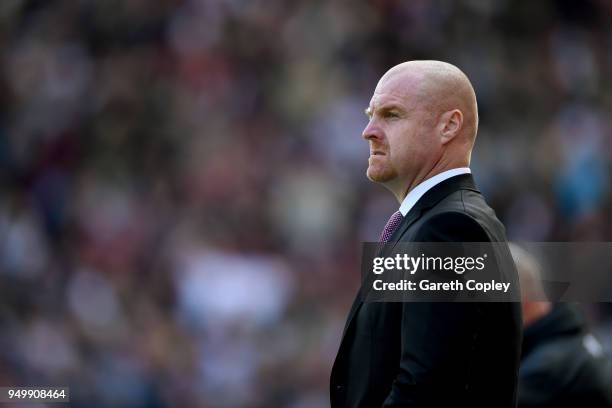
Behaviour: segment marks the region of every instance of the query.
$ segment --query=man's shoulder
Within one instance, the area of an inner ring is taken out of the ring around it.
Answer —
[[[427,212],[414,227],[415,235],[413,240],[418,242],[461,241],[485,242],[491,240],[483,226],[473,217],[463,210],[455,209],[444,209],[446,210],[431,211]]]
[[[434,214],[450,212],[453,213],[463,213],[475,219],[486,218],[493,215],[496,219],[495,213],[486,201],[484,197],[479,191],[460,189],[449,194],[434,205],[427,212]]]
[[[521,367],[519,373],[520,380],[524,387],[532,388],[536,383],[544,401],[556,396],[566,394],[570,395],[579,391],[591,390],[591,395],[595,395],[599,383],[609,383],[610,372],[606,370],[606,358],[596,358],[584,347],[585,333],[578,333],[552,339],[543,343],[521,360]],[[610,392],[602,389],[602,396]],[[543,366],[542,361],[547,361]]]
[[[478,191],[464,190],[458,190],[445,197],[432,207],[424,211],[419,221],[415,226],[417,230],[418,239],[445,237],[475,242],[500,241],[505,241],[505,229],[497,217],[494,210],[487,204],[483,196]]]

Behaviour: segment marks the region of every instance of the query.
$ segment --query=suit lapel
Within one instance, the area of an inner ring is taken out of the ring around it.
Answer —
[[[466,174],[455,176],[448,179],[435,186],[421,197],[421,198],[408,213],[400,225],[392,235],[386,245],[382,255],[388,255],[395,247],[405,233],[423,214],[427,209],[432,207],[445,197],[454,192],[461,189],[470,190],[480,192],[476,188],[471,174]],[[341,345],[353,319],[363,303],[361,286],[355,298],[348,316],[343,333],[341,343]]]
[[[361,297],[361,288],[360,288],[357,293],[354,300],[352,305],[346,322],[345,325],[342,336],[342,341],[343,341],[347,331],[357,311],[360,307],[362,305],[363,301]]]
[[[445,180],[432,188],[422,196],[409,212],[406,216],[404,221],[391,237],[387,246],[390,246],[385,252],[386,255],[393,250],[404,234],[410,227],[416,221],[429,209],[434,206],[443,199],[454,192],[460,190],[470,190],[479,192],[476,188],[471,174],[466,174],[455,176]]]
[[[421,215],[421,210],[415,207],[413,207],[403,220],[399,227],[394,232],[391,236],[388,244],[386,244],[381,256],[387,255],[395,246],[404,233]],[[354,317],[359,309],[363,301],[361,294],[362,291],[360,286],[360,289],[357,293],[348,316],[343,333],[343,338]],[[393,248],[388,249],[389,244],[393,244]]]

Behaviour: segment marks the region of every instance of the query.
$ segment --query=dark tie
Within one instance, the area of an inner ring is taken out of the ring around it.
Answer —
[[[400,211],[396,211],[396,212],[392,214],[385,226],[381,234],[379,241],[380,244],[386,244],[399,225],[400,225],[403,219],[403,216]]]

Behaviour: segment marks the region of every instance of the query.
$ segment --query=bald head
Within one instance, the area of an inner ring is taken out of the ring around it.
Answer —
[[[410,61],[395,66],[385,73],[378,83],[366,112],[370,120],[362,135],[369,142],[371,152],[367,174],[369,179],[382,184],[393,192],[400,203],[409,191],[423,181],[446,170],[469,166],[478,124],[478,117],[475,93],[470,82],[463,72],[453,65],[438,61]]]
[[[445,62],[432,60],[416,60],[402,63],[393,67],[383,75],[379,83],[391,83],[398,87],[405,87],[414,91],[416,96],[431,112],[435,116],[454,109],[460,110],[463,116],[462,133],[468,142],[473,145],[478,127],[478,113],[476,96],[472,85],[468,78],[460,69],[453,65]]]
[[[540,264],[534,256],[524,249],[510,242],[509,247],[518,272],[521,291],[521,305],[524,325],[527,326],[538,320],[550,312],[551,304],[548,300],[542,284],[542,273]]]
[[[523,300],[545,300],[546,298],[542,283],[541,269],[539,263],[534,256],[516,244],[510,243],[509,247],[519,275],[519,277]]]

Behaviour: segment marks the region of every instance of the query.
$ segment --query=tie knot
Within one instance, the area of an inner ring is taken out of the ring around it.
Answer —
[[[397,212],[393,213],[387,222],[382,232],[380,237],[379,242],[383,244],[387,243],[391,236],[395,231],[402,221],[403,220],[403,216],[400,211],[395,211]]]

